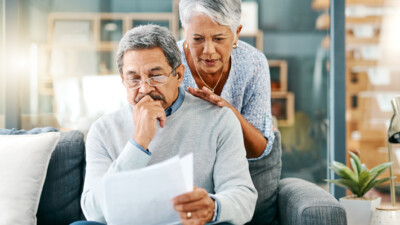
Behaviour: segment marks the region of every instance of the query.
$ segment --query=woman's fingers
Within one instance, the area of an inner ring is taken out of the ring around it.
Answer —
[[[223,103],[225,100],[219,96],[215,94],[210,90],[208,88],[204,87],[202,89],[192,88],[194,87],[190,87],[187,89],[189,93],[195,96],[203,99],[221,107],[224,106],[224,103]]]
[[[207,98],[205,97],[207,97],[205,93],[204,93],[200,90],[196,88],[190,87],[187,89],[189,93],[197,97],[201,98],[205,100],[207,100]]]

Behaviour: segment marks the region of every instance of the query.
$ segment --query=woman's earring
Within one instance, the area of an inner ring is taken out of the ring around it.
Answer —
[[[233,49],[236,49],[238,46],[236,42],[234,45],[233,43]]]
[[[186,41],[185,46],[185,48],[188,49],[188,45]]]

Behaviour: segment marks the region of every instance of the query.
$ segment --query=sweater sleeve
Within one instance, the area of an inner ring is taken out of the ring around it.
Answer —
[[[104,206],[104,202],[97,198],[100,196],[95,195],[93,190],[96,186],[101,184],[100,180],[104,177],[105,174],[142,168],[147,165],[152,155],[147,154],[128,140],[120,155],[115,159],[114,161],[109,153],[109,148],[111,148],[106,140],[112,138],[112,136],[106,135],[104,131],[108,130],[98,121],[93,125],[88,134],[86,142],[86,173],[85,177],[84,188],[81,199],[81,206],[84,214],[87,220],[105,223],[105,217],[103,212]]]
[[[267,145],[260,157],[256,158],[251,158],[248,160],[255,160],[260,159],[265,156],[271,151],[274,140],[274,135],[272,127],[271,102],[270,73],[267,60],[263,54],[259,53],[256,61],[255,59],[253,71],[254,75],[254,80],[253,78],[248,87],[252,87],[252,91],[250,99],[247,102],[241,109],[241,113],[246,120],[256,128],[260,131],[267,140]]]
[[[244,224],[249,221],[250,221],[253,215],[257,198],[257,192],[252,182],[249,171],[248,164],[246,159],[243,138],[240,123],[232,111],[228,110],[228,113],[226,113],[221,121],[223,123],[220,127],[222,128],[218,138],[217,156],[215,161],[213,179],[214,179],[215,191],[214,198],[218,199],[220,206],[218,218],[217,222],[228,222],[234,224]]]

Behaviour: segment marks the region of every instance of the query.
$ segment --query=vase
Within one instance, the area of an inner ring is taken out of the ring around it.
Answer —
[[[345,197],[339,199],[339,200],[343,207],[345,208],[347,221],[347,225],[369,225],[371,217],[376,208],[380,205],[381,201],[380,197],[373,199],[368,199],[358,198],[350,196]]]
[[[400,208],[396,207],[388,206],[386,207],[377,207],[372,216],[370,223],[370,225],[399,225],[400,223]]]

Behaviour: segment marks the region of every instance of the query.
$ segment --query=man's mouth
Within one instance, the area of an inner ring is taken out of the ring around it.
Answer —
[[[164,97],[162,95],[158,95],[150,93],[147,94],[141,95],[140,95],[135,98],[135,102],[137,103],[143,98],[147,95],[149,95],[153,100],[158,101],[156,100],[164,101]]]

